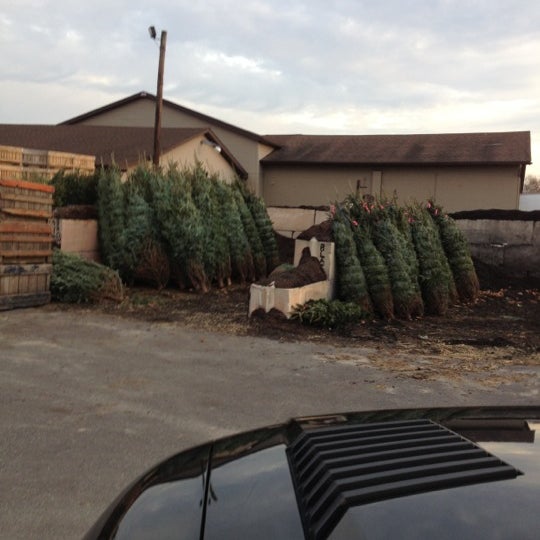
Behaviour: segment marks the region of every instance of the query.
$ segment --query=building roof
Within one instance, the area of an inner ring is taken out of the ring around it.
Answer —
[[[281,147],[260,161],[264,165],[427,165],[433,164],[444,165],[531,164],[530,131],[514,132],[427,134],[391,135],[267,135],[265,139]]]
[[[92,155],[96,156],[96,163],[108,166],[115,163],[122,168],[135,167],[142,160],[152,158],[154,128],[81,125],[39,125],[17,124],[0,124],[0,144],[12,146]],[[230,164],[240,177],[246,178],[248,174],[245,170],[214,133],[209,128],[162,128],[160,134],[161,149],[164,154],[194,138],[202,135],[220,147],[223,158]]]
[[[163,106],[168,107],[196,118],[211,126],[218,126],[224,129],[228,130],[252,140],[266,144],[270,144],[262,136],[239,127],[180,105],[169,100],[163,99]],[[148,100],[154,102],[156,101],[156,95],[143,91],[125,98],[67,120],[58,125],[71,125],[78,124],[99,115],[122,107],[140,100]]]

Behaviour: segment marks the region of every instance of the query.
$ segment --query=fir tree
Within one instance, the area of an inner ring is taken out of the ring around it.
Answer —
[[[229,246],[233,275],[243,282],[248,281],[253,281],[255,278],[255,270],[251,250],[248,241],[235,199],[234,194],[231,187],[221,182],[217,182],[214,186],[221,205],[223,218]]]
[[[269,273],[280,264],[279,256],[279,252],[276,238],[272,223],[268,215],[264,201],[250,192],[243,186],[241,186],[241,191],[255,222],[264,251],[266,260],[266,272]]]
[[[103,262],[108,266],[116,270],[120,267],[123,248],[124,214],[124,201],[120,177],[120,171],[115,168],[107,170],[101,169],[99,176],[97,189],[98,193],[98,209],[100,249]]]
[[[255,221],[239,189],[233,189],[233,192],[237,206],[252,253],[255,272],[255,279],[266,277],[267,273],[266,268],[266,259],[263,247]]]
[[[446,254],[449,265],[453,275],[456,288],[460,299],[464,302],[474,302],[478,297],[480,288],[478,279],[470,253],[469,245],[465,237],[452,218],[442,212],[442,208],[431,201],[428,204],[428,209],[434,221],[437,225],[443,248]]]
[[[336,218],[332,222],[335,245],[336,266],[337,274],[337,292],[339,299],[348,302],[355,302],[363,309],[368,312],[372,312],[372,308],[371,303],[367,289],[366,279],[361,265],[357,255],[356,248],[351,229],[343,220]]]
[[[437,229],[429,215],[423,208],[417,206],[409,208],[410,222],[410,228],[419,266],[419,279],[426,311],[433,314],[442,315],[446,313],[451,302],[450,294],[453,286],[453,279],[447,270],[446,259],[440,240]]]

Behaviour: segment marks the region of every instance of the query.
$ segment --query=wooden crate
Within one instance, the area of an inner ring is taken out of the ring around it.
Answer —
[[[73,169],[74,154],[70,153],[55,151],[47,151],[47,166],[52,169]]]
[[[50,169],[74,171],[80,170],[84,171],[93,172],[95,168],[95,157],[91,155],[77,154],[55,151],[48,151],[47,160],[47,165]]]
[[[35,183],[42,179],[51,180],[57,171],[44,168],[20,166],[16,166],[0,163],[0,180],[22,180]]]
[[[96,159],[95,156],[91,155],[75,154],[73,160],[73,169],[77,171],[81,171],[86,172],[93,173],[95,169],[95,163]]]
[[[45,150],[41,150],[29,149],[23,148],[22,153],[22,164],[28,166],[43,167],[47,167],[48,163],[48,152]]]
[[[54,192],[54,188],[48,185],[29,182],[22,180],[12,180],[0,179],[0,221],[9,220],[20,220],[24,219],[45,221],[52,218],[52,197]]]
[[[31,222],[23,221],[4,221],[0,223],[0,264],[21,263],[47,263],[52,261],[52,244],[53,240],[52,227],[50,224],[36,221]]]
[[[22,159],[23,149],[18,147],[0,145],[0,162],[3,163],[19,165],[22,163]]]
[[[0,264],[0,310],[4,310],[23,307],[39,306],[48,303],[51,297],[50,290],[50,282],[52,271],[52,264],[36,264],[26,265],[14,264],[6,265]]]

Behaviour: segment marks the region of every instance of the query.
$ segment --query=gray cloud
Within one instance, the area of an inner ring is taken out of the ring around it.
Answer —
[[[0,122],[57,122],[141,90],[155,91],[158,50],[147,34],[149,24],[168,31],[165,83],[165,97],[257,132],[292,131],[339,133],[467,131],[521,129],[533,131],[533,158],[540,132],[540,30],[540,4],[534,0],[495,2],[484,0],[386,0],[382,2],[351,0],[319,1],[250,1],[240,4],[230,0],[129,2],[125,0],[78,2],[63,0],[18,0],[2,7],[0,18]]]

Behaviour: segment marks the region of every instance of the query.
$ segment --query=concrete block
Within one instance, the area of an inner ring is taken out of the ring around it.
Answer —
[[[267,207],[268,214],[275,230],[287,230],[301,232],[307,229],[315,224],[315,210],[293,208]]]
[[[60,224],[61,250],[74,253],[85,252],[99,252],[98,233],[98,224],[97,220],[81,220],[61,219]]]
[[[494,266],[503,266],[504,262],[504,255],[505,245],[476,244],[470,244],[471,255],[485,263]]]
[[[256,310],[262,308],[266,312],[275,309],[281,312],[289,319],[295,306],[304,304],[310,300],[325,299],[331,299],[331,285],[329,281],[322,281],[301,287],[286,289],[276,288],[273,286],[264,286],[252,284],[250,288],[249,317]]]
[[[528,221],[490,220],[456,220],[458,227],[464,234],[470,243],[487,244],[531,245],[533,241],[534,221]]]
[[[506,246],[503,252],[504,256],[503,265],[506,270],[519,277],[534,276],[540,276],[540,251],[537,246]]]
[[[540,249],[540,222],[534,222],[534,226],[532,236],[532,243],[534,247],[535,245],[537,249]]]
[[[315,217],[314,221],[315,221],[314,225],[318,225],[328,220],[329,218],[329,211],[327,210],[323,211],[319,210],[315,210]]]

